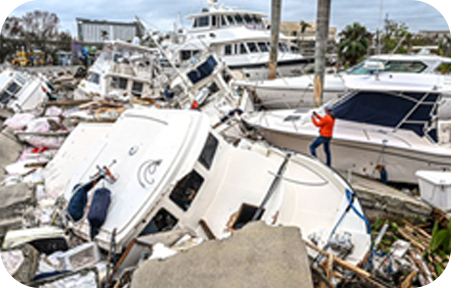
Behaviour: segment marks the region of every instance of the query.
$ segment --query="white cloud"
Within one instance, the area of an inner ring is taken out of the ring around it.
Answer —
[[[174,0],[161,1],[151,0],[130,0],[126,1],[94,0],[63,1],[57,0],[36,0],[25,4],[15,9],[12,15],[20,16],[28,11],[32,11],[37,9],[56,13],[61,21],[61,29],[75,33],[75,18],[79,17],[100,20],[134,21],[134,16],[139,15],[150,27],[167,31],[171,30],[180,12],[184,19],[186,15],[199,12],[201,8],[200,4],[207,1],[193,0],[186,1]],[[446,21],[440,13],[434,8],[425,3],[413,0],[369,0],[365,1],[349,0],[332,1],[330,25],[336,27],[340,30],[345,26],[356,21],[360,22],[373,32],[380,24],[380,3],[383,2],[383,18],[388,14],[391,19],[404,22],[414,31],[421,30],[443,30],[448,28]],[[315,21],[317,1],[282,0],[282,19],[288,21]],[[251,10],[271,14],[271,1],[247,1],[229,0],[224,5],[238,7],[244,10]]]

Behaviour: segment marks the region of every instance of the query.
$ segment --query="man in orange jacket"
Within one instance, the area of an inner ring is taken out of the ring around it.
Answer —
[[[313,112],[312,117],[312,121],[315,126],[320,127],[320,135],[311,143],[310,147],[310,151],[313,156],[317,158],[316,151],[317,147],[323,144],[324,150],[327,160],[327,166],[331,166],[330,142],[332,137],[335,120],[332,112],[330,107],[326,105],[325,110],[326,114],[323,118],[315,112]]]

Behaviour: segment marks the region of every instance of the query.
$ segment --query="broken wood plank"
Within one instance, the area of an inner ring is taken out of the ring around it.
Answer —
[[[412,224],[404,219],[402,220],[404,223],[405,224],[413,229],[426,238],[430,241],[431,239],[431,235],[429,234],[421,228],[418,227]]]
[[[415,277],[416,277],[417,273],[417,271],[413,270],[406,278],[402,283],[401,282],[400,288],[408,288],[412,287],[412,282]]]
[[[344,260],[333,255],[332,254],[332,258],[334,262],[338,265],[351,271],[357,275],[362,279],[376,286],[376,287],[380,287],[384,288],[387,287],[379,283],[373,279],[370,273],[347,262]],[[327,257],[329,257],[329,253],[328,253],[309,242],[305,241],[305,244],[312,249]]]
[[[418,240],[406,230],[401,227],[398,228],[398,232],[405,240],[409,241],[412,245],[421,250],[421,252],[425,250],[426,249],[422,244],[418,243]]]

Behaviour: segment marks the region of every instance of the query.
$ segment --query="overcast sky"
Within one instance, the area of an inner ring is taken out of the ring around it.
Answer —
[[[75,31],[75,18],[77,17],[95,20],[115,20],[127,22],[134,21],[134,15],[140,16],[149,27],[166,31],[172,29],[174,23],[177,19],[179,12],[183,20],[186,15],[199,12],[206,1],[196,0],[166,0],[162,1],[150,0],[125,0],[120,1],[108,0],[82,0],[72,1],[50,0],[35,0],[24,4],[15,9],[11,15],[20,16],[29,11],[38,10],[53,12],[57,14],[61,22],[60,29],[70,31],[73,35]],[[347,25],[357,21],[366,26],[370,31],[374,31],[380,25],[381,11],[380,7],[382,2],[382,17],[385,18],[387,14],[390,19],[406,23],[411,31],[426,30],[449,30],[447,23],[441,13],[428,4],[414,0],[332,0],[331,19],[330,25],[338,28],[339,31]],[[282,21],[315,21],[317,0],[282,0]],[[236,0],[218,1],[228,6],[235,6],[242,9],[262,12],[270,16],[271,0],[262,1]],[[190,23],[185,20],[185,24]],[[450,0],[441,0],[447,2]]]

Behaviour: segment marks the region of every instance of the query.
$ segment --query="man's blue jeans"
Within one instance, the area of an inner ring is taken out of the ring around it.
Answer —
[[[316,152],[316,148],[321,145],[323,144],[324,151],[326,155],[327,164],[330,168],[331,164],[331,162],[330,145],[331,137],[327,137],[319,136],[312,142],[310,146],[310,150],[311,154],[315,157],[317,157]]]

